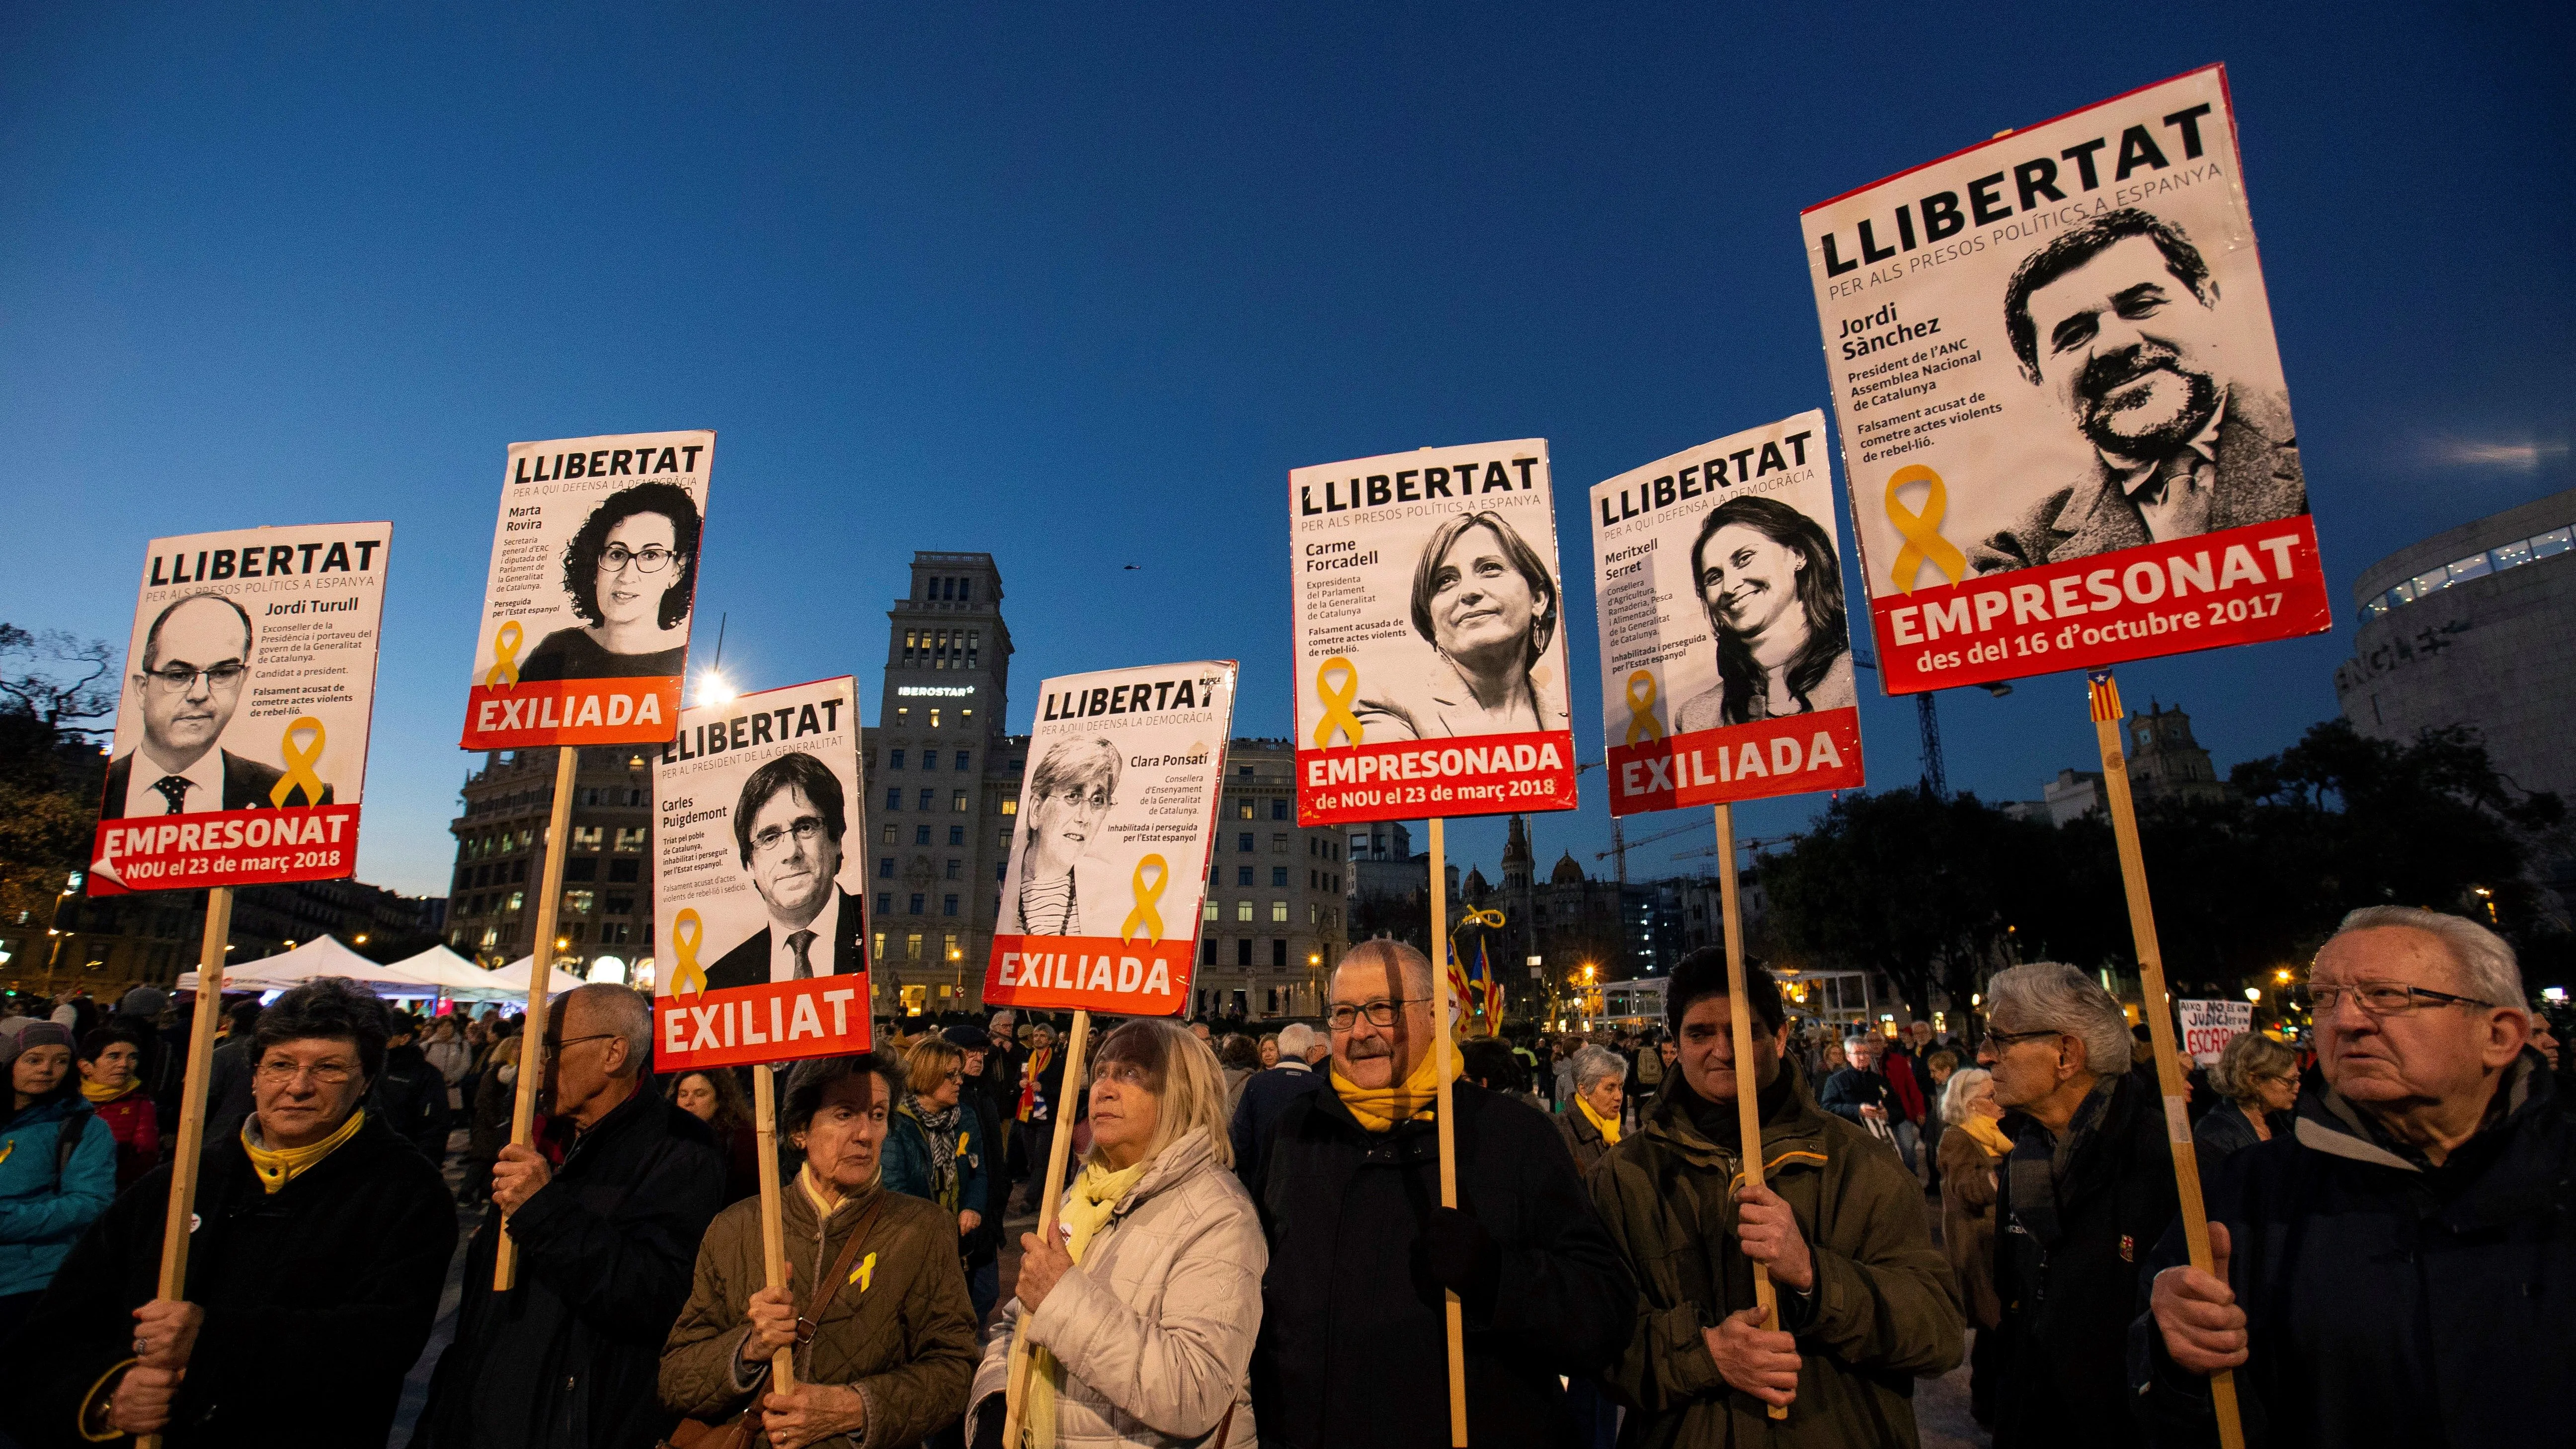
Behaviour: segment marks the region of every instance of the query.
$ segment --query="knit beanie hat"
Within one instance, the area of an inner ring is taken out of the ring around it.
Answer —
[[[30,1021],[14,1035],[0,1035],[0,1069],[12,1067],[19,1056],[31,1048],[49,1045],[74,1046],[73,1034],[68,1027],[49,1021]]]

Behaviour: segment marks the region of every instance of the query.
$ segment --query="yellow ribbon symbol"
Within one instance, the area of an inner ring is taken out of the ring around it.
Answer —
[[[516,685],[520,677],[516,654],[524,637],[524,631],[516,620],[506,621],[495,634],[494,645],[497,656],[496,662],[486,676],[483,684],[490,688],[508,688]]]
[[[863,1295],[869,1289],[872,1283],[873,1270],[877,1262],[877,1253],[871,1252],[864,1256],[860,1263],[852,1270],[846,1281],[858,1284]]]
[[[1658,740],[1665,737],[1665,732],[1656,719],[1657,687],[1652,672],[1641,669],[1631,674],[1626,683],[1627,703],[1632,715],[1624,738],[1626,746],[1635,746],[1642,740]],[[1641,699],[1639,692],[1640,684],[1644,691]]]
[[[703,937],[702,919],[695,910],[685,908],[678,912],[673,924],[672,939],[679,956],[671,978],[671,993],[674,997],[703,994],[707,986],[706,976],[695,958]]]
[[[1169,878],[1168,863],[1160,854],[1149,853],[1138,861],[1131,879],[1135,906],[1122,924],[1120,940],[1128,943],[1142,934],[1145,939],[1159,941],[1164,932],[1164,924],[1156,908]],[[1149,867],[1155,873],[1150,885],[1145,876]]]
[[[1351,748],[1362,743],[1362,725],[1351,709],[1356,701],[1357,669],[1346,657],[1334,656],[1323,662],[1316,674],[1316,689],[1325,712],[1313,735],[1316,749],[1328,748],[1331,737],[1336,733],[1343,735]],[[1329,682],[1337,669],[1341,681],[1337,684]]]
[[[283,808],[291,794],[298,788],[304,789],[307,806],[319,806],[327,787],[312,769],[321,760],[326,738],[323,723],[309,716],[299,716],[281,734],[280,746],[285,772],[272,788],[269,798],[273,806]],[[310,746],[298,746],[296,733],[307,730],[311,732]]]
[[[1963,582],[1968,568],[1965,556],[1938,531],[1946,512],[1946,488],[1940,475],[1928,466],[1917,464],[1900,469],[1888,481],[1883,502],[1890,522],[1907,541],[1894,561],[1891,583],[1906,593],[1913,593],[1919,569],[1928,561],[1953,584]],[[1919,514],[1908,509],[1897,497],[1902,488],[1917,481],[1929,485],[1924,508]]]

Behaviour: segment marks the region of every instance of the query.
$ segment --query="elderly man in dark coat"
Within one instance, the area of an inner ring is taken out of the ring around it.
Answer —
[[[260,1017],[253,1045],[255,1111],[237,1132],[205,1144],[184,1295],[175,1301],[156,1296],[171,1169],[158,1167],[116,1200],[71,1255],[36,1308],[0,1353],[0,1423],[30,1449],[160,1433],[169,1449],[382,1444],[391,1429],[404,1377],[427,1341],[456,1236],[454,1213],[438,1173],[386,1125],[360,1108],[385,1054],[384,1008],[364,989],[326,978],[288,991]]]
[[[550,1012],[540,1106],[552,1115],[541,1148],[505,1146],[492,1174],[493,1211],[469,1245],[457,1339],[440,1359],[413,1446],[428,1449],[651,1449],[677,1418],[661,1410],[656,1390],[662,1347],[690,1292],[699,1243],[723,1201],[725,1163],[703,1122],[638,1084],[650,1067],[651,1013],[646,999],[623,986],[592,984],[568,992]],[[496,1241],[504,1215],[519,1254],[517,1285],[506,1295],[492,1291]]]
[[[2353,913],[2316,957],[2310,982],[2322,1085],[2301,1097],[2293,1130],[2229,1157],[2209,1197],[2215,1275],[2185,1267],[2178,1232],[2157,1248],[2150,1309],[2131,1330],[2132,1403],[2159,1445],[2216,1444],[2208,1373],[2231,1367],[2250,1442],[2273,1448],[2525,1444],[2566,1433],[2565,1376],[2576,1359],[2576,1196],[2576,1128],[2539,1051],[2532,1050],[2518,964],[2510,946],[2474,921],[2412,908],[2376,906]]]
[[[1452,1086],[1459,1208],[1440,1208],[1432,966],[1422,953],[1388,940],[1356,946],[1335,970],[1329,990],[1329,1082],[1288,1102],[1251,1186],[1271,1248],[1252,1383],[1263,1444],[1298,1449],[1443,1449],[1450,1443],[1444,1289],[1461,1299],[1470,1440],[1481,1449],[1581,1444],[1560,1378],[1589,1376],[1610,1364],[1627,1338],[1636,1291],[1558,1137],[1543,1113],[1464,1081]]]

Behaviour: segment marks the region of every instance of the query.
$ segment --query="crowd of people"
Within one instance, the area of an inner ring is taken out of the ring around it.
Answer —
[[[1098,1025],[1076,1079],[1054,1023],[1015,1017],[886,1032],[876,1052],[796,1063],[777,1101],[784,1287],[769,1286],[752,1103],[735,1071],[653,1074],[650,1003],[623,986],[583,985],[546,1013],[536,1140],[512,1143],[509,1117],[526,1031],[503,1017],[414,1019],[335,979],[236,1009],[216,1060],[183,1290],[160,1292],[174,1117],[159,1110],[176,1051],[156,992],[95,1021],[0,1020],[12,1096],[0,1148],[0,1432],[33,1449],[161,1433],[170,1446],[384,1444],[440,1314],[464,1220],[462,1288],[410,1445],[656,1447],[1440,1446],[1451,1442],[1446,1320],[1458,1305],[1469,1442],[1481,1446],[1914,1445],[1916,1379],[1970,1364],[1972,1409],[2000,1445],[2217,1443],[2212,1374],[2229,1369],[2252,1442],[2276,1446],[2526,1442],[2555,1423],[2558,1372],[2576,1359],[2576,1134],[2508,945],[2463,917],[2381,907],[2354,913],[2314,959],[2310,1041],[2238,1036],[2185,1104],[2165,1097],[2121,1003],[2082,970],[2038,963],[1995,974],[1973,1050],[1921,1021],[1895,1037],[1802,1031],[1758,965],[1738,998],[1715,951],[1676,966],[1660,1026],[1596,1039],[1473,1040],[1448,1053],[1456,1207],[1443,1207],[1438,1027],[1429,959],[1391,940],[1355,946],[1331,974],[1324,1021],[1258,1036],[1151,1018]],[[1049,1139],[1070,1116],[1077,1155],[1049,1236],[1021,1233],[1006,1295],[1003,1222],[1037,1194]],[[2206,1191],[2213,1264],[2188,1265],[2172,1154],[2189,1147]],[[1755,1142],[1738,1107],[1737,1013],[1746,1015]],[[513,1287],[493,1287],[504,1233],[516,1257]],[[461,1192],[440,1171],[459,1128]]]

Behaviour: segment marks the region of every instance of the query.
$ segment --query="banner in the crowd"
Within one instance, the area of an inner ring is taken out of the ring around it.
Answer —
[[[1298,809],[1304,825],[1576,808],[1565,621],[1546,442],[1527,439],[1390,455],[1298,469],[1289,474]]]
[[[2182,1032],[2181,1050],[2201,1066],[2215,1065],[2229,1040],[2252,1030],[2253,1004],[2247,1001],[2181,999],[2176,1002]]]
[[[391,524],[370,522],[235,530],[152,540],[143,571],[88,879],[91,895],[352,877],[354,873]]]
[[[1018,801],[983,995],[986,1004],[1159,1016],[1181,1013],[1191,999],[1191,980],[1239,671],[1235,661],[1196,661],[1057,677],[1043,682]]]
[[[2325,631],[2332,614],[2252,227],[2224,71],[2214,65],[1967,149],[1808,209],[1802,218],[1885,689],[1902,694]]]
[[[477,638],[461,747],[478,751],[554,745],[660,743],[671,741],[680,702],[715,433],[699,430],[510,445],[486,593]]]
[[[1614,815],[1860,786],[1863,782],[1856,690],[1823,413],[1811,411],[1684,451],[1594,486],[1591,495],[1611,811]]]
[[[866,834],[854,681],[843,677],[752,694],[678,713],[678,735],[661,749],[655,767],[654,912],[656,935],[655,1070],[664,1072],[845,1054],[870,1048],[870,970],[862,861]]]

